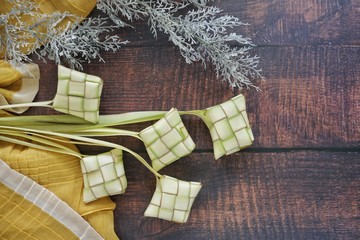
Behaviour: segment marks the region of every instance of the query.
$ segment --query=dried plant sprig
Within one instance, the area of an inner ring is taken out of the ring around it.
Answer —
[[[237,87],[241,89],[245,86],[255,86],[250,79],[257,78],[261,78],[261,70],[257,69],[258,62],[258,58],[250,56],[248,52],[253,46],[251,40],[235,33],[227,33],[227,29],[238,26],[243,25],[237,18],[226,15],[218,17],[215,16],[221,12],[220,8],[212,7],[189,11],[185,16],[173,16],[170,14],[163,14],[155,9],[151,11],[149,20],[152,26],[153,33],[156,35],[156,28],[168,34],[169,40],[179,47],[181,53],[188,64],[197,61],[201,61],[205,66],[208,61],[212,63],[218,76],[229,83],[230,87]],[[229,42],[236,42],[241,47],[230,47]]]
[[[152,33],[156,38],[158,32],[163,32],[169,36],[169,40],[180,49],[180,53],[188,63],[199,61],[205,66],[211,62],[218,77],[227,82],[232,87],[242,88],[251,86],[256,88],[251,80],[258,78],[262,78],[261,71],[258,67],[259,60],[257,56],[250,55],[249,51],[253,46],[251,40],[238,34],[228,32],[232,28],[244,25],[238,18],[226,15],[220,16],[221,10],[216,7],[207,7],[208,0],[186,0],[182,1],[170,0],[155,1],[147,0],[98,0],[97,8],[106,13],[115,24],[108,26],[106,18],[96,17],[87,19],[80,24],[83,19],[68,13],[60,13],[44,14],[37,10],[37,5],[28,0],[23,3],[16,0],[6,0],[13,3],[14,7],[6,14],[0,15],[0,22],[4,26],[1,30],[0,37],[0,51],[5,52],[5,57],[10,59],[16,64],[26,61],[31,61],[27,54],[36,53],[42,60],[46,56],[58,64],[62,62],[66,63],[72,68],[82,69],[82,63],[97,59],[104,61],[100,54],[100,50],[111,51],[116,51],[126,43],[110,33],[117,27],[130,26],[131,21],[138,19],[147,19]],[[69,24],[64,28],[57,25],[68,17],[76,19],[74,24]],[[23,14],[34,19],[30,24],[22,20]],[[179,11],[183,12],[186,7],[196,7],[195,10],[187,11],[185,15],[181,15]],[[25,53],[23,49],[29,50]],[[44,44],[43,48],[39,48]]]
[[[127,20],[131,21],[139,19],[142,19],[144,16],[144,12],[140,9],[139,8],[138,4],[139,0],[115,0],[117,1],[109,0],[97,0],[97,9],[98,9],[107,14],[109,17],[116,25],[120,27],[131,26],[131,25],[119,17],[119,15],[124,16]]]
[[[119,37],[115,35],[107,35],[118,27],[107,25],[107,18],[95,17],[93,18],[88,18],[82,22],[77,22],[74,24],[69,25],[66,31],[62,31],[60,34],[55,32],[48,32],[47,34],[57,36],[52,38],[45,44],[41,50],[37,51],[40,56],[46,56],[51,60],[58,64],[64,62],[74,69],[82,69],[82,63],[86,62],[89,63],[93,60],[97,59],[102,62],[105,62],[100,53],[101,50],[115,52],[129,42],[127,41],[121,41]]]
[[[181,54],[185,59],[187,63],[201,61],[205,67],[208,62],[212,63],[217,74],[223,81],[227,81],[231,87],[254,87],[258,89],[251,80],[258,78],[262,78],[261,69],[258,68],[259,60],[257,56],[251,56],[249,51],[254,46],[250,39],[235,33],[228,33],[229,29],[244,25],[238,18],[227,15],[219,16],[222,10],[216,7],[209,7],[205,5],[210,1],[202,0],[173,1],[169,0],[157,1],[116,0],[112,1],[106,0],[99,0],[97,4],[97,8],[110,15],[112,20],[119,26],[125,26],[126,24],[119,15],[122,15],[129,21],[136,19],[148,18],[148,23],[153,34],[156,38],[158,31],[163,32],[169,36],[169,40],[180,49]],[[184,15],[180,15],[179,11],[190,6],[196,6],[197,9],[189,11]]]
[[[71,14],[56,12],[52,14],[44,14],[38,11],[38,7],[34,2],[30,1],[10,0],[5,0],[12,4],[12,7],[9,12],[0,15],[0,25],[2,26],[0,29],[0,52],[6,60],[10,60],[14,65],[18,65],[22,62],[30,62],[33,60],[27,55],[33,52],[45,43],[46,38],[45,35],[39,35],[40,30],[56,28],[56,25]],[[31,19],[31,22],[23,19]]]
[[[23,62],[30,62],[33,60],[27,55],[34,53],[44,60],[44,56],[58,64],[66,63],[72,68],[82,69],[82,63],[97,59],[104,61],[100,54],[100,50],[109,51],[116,51],[128,42],[126,41],[121,41],[117,35],[108,35],[118,27],[108,25],[107,18],[97,17],[93,18],[89,18],[80,23],[83,19],[81,17],[65,12],[56,12],[49,14],[39,11],[38,6],[31,1],[5,0],[12,3],[13,7],[8,13],[0,15],[0,23],[3,27],[0,28],[0,52],[5,55],[3,57],[11,61],[13,65],[17,65]],[[70,18],[75,22],[61,27],[59,23],[63,22],[65,18]],[[26,21],[23,19],[31,19],[31,21]]]

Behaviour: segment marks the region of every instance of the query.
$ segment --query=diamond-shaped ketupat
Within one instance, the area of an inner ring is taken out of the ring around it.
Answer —
[[[156,189],[150,203],[145,212],[143,216],[151,217],[155,217],[179,223],[185,223],[189,216],[193,203],[201,188],[202,184],[198,182],[192,182],[180,180],[169,176],[164,175],[159,179],[157,181]]]
[[[84,119],[88,121],[93,123],[97,123],[99,119],[99,111],[100,99],[102,91],[103,84],[102,80],[98,77],[93,75],[89,75],[84,73],[69,69],[59,65],[58,68],[58,83],[57,92],[53,104],[53,108],[58,111],[76,116]]]
[[[124,193],[127,186],[127,180],[125,174],[123,163],[122,155],[122,151],[118,149],[115,149],[108,152],[93,156],[88,156],[83,158],[80,162],[84,180],[83,201],[87,203],[95,200],[102,197]]]
[[[157,171],[177,160],[182,157],[187,155],[191,153],[195,147],[195,144],[190,136],[183,123],[179,115],[177,110],[173,108],[161,119],[157,122],[151,126],[143,130],[139,134],[145,145],[148,153],[152,161],[152,167]]]
[[[254,139],[246,111],[245,97],[241,94],[221,104],[206,109],[205,118],[210,131],[211,136],[213,143],[215,160],[222,156],[231,154],[247,147],[253,143]]]

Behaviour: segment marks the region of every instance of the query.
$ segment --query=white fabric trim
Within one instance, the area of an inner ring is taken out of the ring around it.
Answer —
[[[10,168],[5,162],[0,159],[0,182],[2,183],[22,196],[27,200],[34,204],[65,226],[76,235],[79,239],[84,240],[90,239],[93,240],[103,239],[80,215],[64,202],[53,193],[24,175]]]

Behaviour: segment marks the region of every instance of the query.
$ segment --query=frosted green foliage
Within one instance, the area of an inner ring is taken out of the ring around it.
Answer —
[[[66,31],[62,31],[60,34],[49,32],[57,37],[50,39],[38,53],[42,56],[47,56],[50,60],[54,60],[58,64],[65,61],[71,68],[82,69],[82,63],[86,62],[89,63],[93,60],[97,59],[102,62],[105,62],[99,53],[102,51],[110,51],[115,52],[129,42],[125,41],[121,41],[117,35],[107,35],[117,27],[107,25],[106,18],[94,17],[96,18],[87,18],[84,22],[70,25],[69,26]]]
[[[51,60],[54,60],[56,64],[66,63],[72,68],[82,69],[82,62],[89,62],[94,59],[103,60],[100,55],[100,50],[111,51],[116,51],[128,41],[120,41],[117,35],[111,36],[107,35],[114,30],[117,26],[108,26],[105,18],[96,17],[87,19],[81,23],[78,23],[82,20],[80,17],[67,13],[55,12],[51,14],[46,14],[39,11],[37,5],[30,1],[8,0],[4,0],[11,2],[14,6],[10,12],[0,15],[0,51],[4,53],[4,58],[11,61],[14,66],[23,63],[32,61],[28,54],[34,53],[45,61],[45,57]],[[59,23],[67,17],[74,19],[75,23],[66,25],[65,29],[59,27]],[[30,24],[21,19],[31,18],[35,20]]]
[[[160,1],[120,0],[99,0],[97,4],[97,8],[108,14],[117,26],[123,26],[130,25],[125,20],[131,21],[138,19],[147,19],[152,33],[156,38],[159,32],[163,32],[169,36],[169,40],[180,49],[181,54],[185,59],[187,63],[199,61],[205,65],[211,62],[217,74],[223,81],[227,81],[230,86],[240,88],[252,86],[256,88],[252,82],[253,78],[262,78],[261,73],[261,69],[258,69],[258,57],[249,55],[249,51],[253,46],[250,39],[236,33],[227,32],[229,29],[246,24],[242,23],[238,18],[227,15],[219,16],[221,12],[219,8],[205,6],[210,1],[202,0],[192,0],[178,1],[164,0]],[[184,10],[195,6],[195,9],[187,11],[185,15],[181,15],[178,11],[184,12]],[[126,17],[124,21],[122,17]]]

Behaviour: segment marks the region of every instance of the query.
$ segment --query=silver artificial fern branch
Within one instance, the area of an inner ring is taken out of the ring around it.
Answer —
[[[97,0],[97,8],[107,14],[116,25],[108,26],[105,18],[87,18],[82,24],[77,23],[61,28],[57,25],[68,17],[75,18],[79,23],[82,19],[67,13],[44,14],[37,10],[36,4],[31,1],[11,0],[3,0],[12,2],[14,7],[6,14],[0,15],[0,51],[5,59],[9,59],[16,64],[26,61],[31,61],[28,53],[35,53],[42,58],[46,56],[57,63],[66,62],[73,68],[82,68],[82,63],[91,61],[96,58],[103,61],[100,55],[100,50],[115,51],[128,42],[122,41],[115,35],[108,34],[118,27],[130,26],[132,21],[140,19],[147,19],[151,31],[156,38],[159,31],[168,35],[170,41],[180,49],[180,53],[188,63],[199,61],[205,65],[211,62],[217,74],[232,87],[240,88],[254,86],[252,79],[257,78],[262,78],[261,71],[258,67],[258,57],[249,55],[249,51],[253,46],[251,40],[236,33],[227,32],[232,28],[244,25],[238,18],[226,15],[220,15],[221,11],[219,8],[206,6],[211,0],[161,0],[157,1],[151,0]],[[22,16],[27,16],[34,20],[30,23],[22,21]],[[192,10],[188,10],[192,7],[196,8]]]
[[[49,28],[47,34],[57,36],[46,43],[43,48],[39,52],[39,56],[47,56],[50,60],[54,60],[56,63],[60,63],[62,60],[68,64],[71,68],[82,69],[82,62],[90,62],[94,59],[104,62],[103,58],[101,57],[100,52],[102,50],[115,52],[124,44],[128,43],[128,41],[120,41],[117,35],[108,36],[110,35],[101,36],[114,30],[115,27],[106,25],[106,18],[97,17],[93,18],[88,18],[80,24],[78,23],[70,25],[65,32],[58,33],[55,29],[53,33]]]
[[[6,0],[12,3],[13,7],[8,13],[0,15],[0,46],[0,52],[4,53],[4,58],[11,61],[15,65],[25,62],[31,62],[31,58],[27,55],[34,53],[44,60],[45,56],[59,64],[65,62],[69,64],[71,68],[83,69],[81,63],[90,61],[97,58],[101,61],[104,61],[100,55],[100,50],[111,51],[116,51],[128,41],[122,41],[116,36],[105,35],[117,28],[117,26],[108,26],[105,18],[88,18],[80,24],[81,18],[72,14],[56,12],[49,14],[42,13],[32,1]],[[75,24],[67,24],[66,28],[59,27],[59,23],[68,17],[75,19]],[[33,19],[31,22],[27,21],[23,21],[24,18]]]
[[[163,32],[169,36],[169,40],[180,49],[181,54],[185,59],[188,64],[197,61],[201,61],[206,67],[206,63],[211,62],[218,76],[229,83],[230,87],[255,87],[252,81],[255,78],[262,78],[261,71],[258,67],[259,60],[257,56],[250,56],[249,51],[254,46],[250,39],[235,33],[228,33],[229,29],[246,24],[242,23],[238,18],[226,15],[220,16],[221,10],[216,7],[209,7],[205,5],[212,0],[185,0],[181,1],[167,0],[156,1],[146,0],[98,0],[97,4],[97,8],[109,15],[114,22],[120,26],[124,26],[128,24],[122,20],[121,15],[129,21],[139,19],[148,18],[149,28],[156,38],[158,31]],[[197,10],[190,10],[184,15],[180,15],[179,11],[191,6],[195,6]]]

